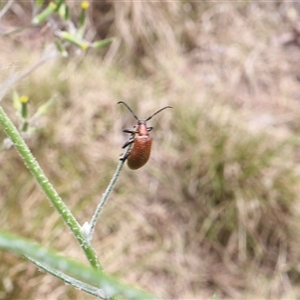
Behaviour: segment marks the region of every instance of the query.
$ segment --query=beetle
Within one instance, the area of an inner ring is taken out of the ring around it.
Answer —
[[[130,139],[123,145],[123,149],[127,147],[128,145],[133,144],[132,148],[127,154],[119,160],[125,161],[127,158],[127,164],[130,169],[135,170],[140,168],[146,164],[150,156],[152,143],[152,137],[148,134],[154,127],[147,127],[147,122],[153,117],[162,111],[168,108],[172,108],[171,106],[167,106],[160,109],[151,115],[151,116],[144,120],[139,119],[130,107],[123,101],[119,101],[118,104],[122,104],[126,106],[126,107],[137,121],[137,126],[133,129],[124,129],[123,132],[132,134],[131,135]]]

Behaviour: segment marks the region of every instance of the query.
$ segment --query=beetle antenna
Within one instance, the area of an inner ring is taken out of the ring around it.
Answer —
[[[116,104],[124,104],[127,108],[132,114],[137,121],[139,121],[139,119],[130,107],[124,102],[122,101],[120,101]]]
[[[149,121],[152,117],[156,115],[165,109],[170,108],[174,108],[170,106],[165,106],[167,107],[164,107],[157,111],[145,120],[145,121]]]

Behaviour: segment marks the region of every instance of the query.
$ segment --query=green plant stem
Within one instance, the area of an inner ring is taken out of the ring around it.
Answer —
[[[108,199],[108,198],[114,187],[119,177],[122,168],[124,164],[124,159],[121,159],[114,174],[101,199],[90,222],[90,229],[87,236],[89,241],[91,241],[95,229],[96,223],[101,212]],[[132,146],[128,146],[125,152],[123,153],[122,158],[126,157]]]
[[[27,256],[45,266],[50,266],[50,268],[69,275],[85,284],[92,285],[96,288],[101,289],[101,295],[104,293],[112,299],[117,295],[121,295],[127,299],[140,300],[157,300],[157,297],[141,290],[120,282],[111,276],[106,275],[102,272],[78,262],[62,256],[29,240],[13,235],[9,233],[0,231],[0,249],[4,249],[17,254]]]
[[[57,270],[57,269],[52,268],[47,265],[35,260],[28,256],[24,256],[34,264],[40,269],[49,274],[50,274],[63,281],[67,284],[71,284],[73,286],[78,289],[94,296],[105,300],[110,299],[103,293],[105,292],[101,293],[100,287],[96,287],[88,284],[82,281],[78,280],[73,277],[66,274]],[[1,237],[1,231],[0,233],[0,239]]]
[[[94,250],[82,232],[81,227],[71,212],[66,206],[46,176],[33,155],[16,128],[4,111],[0,105],[0,123],[4,130],[11,140],[22,158],[24,162],[52,204],[60,214],[65,222],[71,230],[75,236],[84,252],[92,267],[102,270],[101,266],[99,262],[96,254]]]

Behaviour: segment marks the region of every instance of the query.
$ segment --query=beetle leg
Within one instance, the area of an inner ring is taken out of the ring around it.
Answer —
[[[120,159],[121,161],[125,161],[128,157],[130,153],[129,151],[126,155],[121,157]]]
[[[126,133],[135,134],[136,132],[136,130],[128,129],[124,129],[123,132]]]
[[[147,127],[147,131],[150,132],[153,128],[154,127]]]
[[[123,144],[122,149],[126,148],[126,147],[134,142],[134,137],[136,133],[136,130],[128,129],[124,129],[123,132],[128,133],[130,133],[132,135],[128,141],[124,143],[124,146]],[[130,153],[130,150],[126,155],[121,157],[120,159],[121,161],[125,161],[128,157]]]
[[[124,149],[126,147],[134,142],[134,138],[132,138],[126,142],[125,143],[122,148]],[[124,157],[124,153],[123,155],[120,159],[121,161],[125,161],[128,157],[130,153],[130,150]]]
[[[134,142],[134,138],[131,138],[131,139],[124,143],[124,145],[122,147],[123,149],[126,148],[126,147]]]

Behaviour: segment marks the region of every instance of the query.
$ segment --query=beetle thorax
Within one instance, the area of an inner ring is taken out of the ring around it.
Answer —
[[[146,121],[142,120],[139,120],[137,130],[137,134],[140,136],[147,136],[149,135],[147,127]]]

